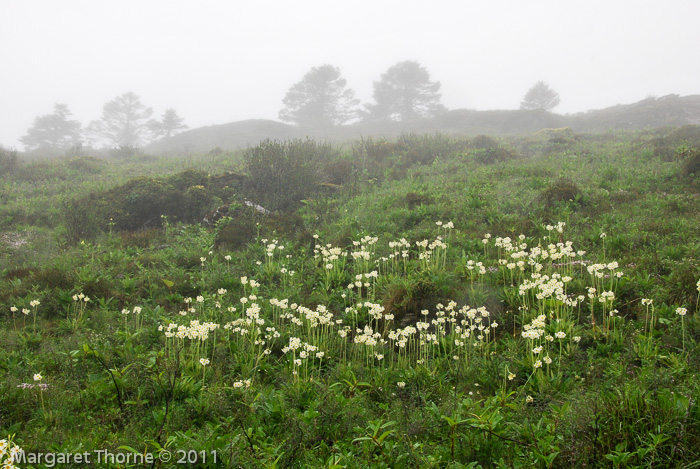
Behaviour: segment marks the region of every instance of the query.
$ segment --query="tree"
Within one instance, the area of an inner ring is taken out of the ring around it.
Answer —
[[[403,61],[394,65],[381,75],[381,80],[374,83],[373,97],[376,103],[367,106],[370,118],[388,119],[404,121],[433,117],[446,110],[440,102],[440,83],[430,81],[430,73],[416,61]]]
[[[89,130],[96,135],[109,141],[113,146],[125,148],[138,146],[145,142],[148,129],[147,123],[153,112],[152,109],[142,104],[139,97],[134,92],[128,92],[104,104],[101,119],[90,124]]]
[[[539,81],[529,89],[519,107],[524,110],[544,109],[548,111],[557,106],[560,102],[559,94],[548,86],[545,82]]]
[[[28,150],[38,149],[48,151],[61,151],[66,149],[79,142],[80,138],[81,124],[77,121],[67,119],[72,115],[67,105],[56,103],[52,114],[43,115],[36,118],[31,128],[29,128],[26,135],[19,139],[25,145]]]
[[[185,130],[189,127],[183,123],[183,118],[179,116],[174,109],[171,108],[166,110],[162,116],[160,121],[154,119],[148,122],[148,127],[153,136],[157,138],[163,137],[168,138],[177,133],[181,130]]]
[[[282,121],[295,123],[299,125],[321,127],[340,125],[355,117],[353,109],[359,102],[354,96],[354,91],[346,88],[346,80],[341,77],[340,69],[330,65],[323,65],[311,69],[301,80],[290,88],[283,99],[284,108],[279,112],[279,117]]]

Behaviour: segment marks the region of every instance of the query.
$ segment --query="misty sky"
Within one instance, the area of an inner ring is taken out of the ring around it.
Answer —
[[[635,102],[650,96],[700,94],[700,35],[697,30],[700,0],[621,1],[613,0],[410,1],[358,0],[343,2],[331,0],[197,0],[1,0],[0,61],[0,144],[23,149],[17,139],[26,133],[36,116],[51,113],[56,102],[65,103],[84,126],[100,117],[103,104],[128,91],[136,92],[157,117],[172,106],[191,128],[253,118],[276,119],[286,90],[313,67],[328,63],[338,67],[363,103],[372,102],[372,85],[387,68],[402,60],[418,60],[442,86],[443,102],[449,109],[517,109],[524,94],[536,81],[543,80],[560,93],[561,103],[554,112],[571,113]]]

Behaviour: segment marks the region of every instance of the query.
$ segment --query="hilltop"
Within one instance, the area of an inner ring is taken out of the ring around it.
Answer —
[[[392,138],[406,132],[424,133],[429,132],[440,132],[458,135],[472,135],[484,134],[511,135],[528,133],[547,128],[568,127],[577,132],[586,133],[598,133],[612,131],[631,131],[696,124],[700,124],[700,95],[685,96],[669,95],[658,98],[648,98],[632,104],[618,105],[602,109],[567,115],[562,115],[539,110],[498,110],[480,111],[465,109],[452,110],[434,119],[406,122],[382,122],[360,123],[327,129],[304,128],[266,119],[253,119],[192,129],[165,140],[152,143],[144,149],[150,153],[187,153],[207,151],[218,148],[223,149],[243,148],[254,145],[265,139],[319,138],[342,142],[370,135],[380,137]]]

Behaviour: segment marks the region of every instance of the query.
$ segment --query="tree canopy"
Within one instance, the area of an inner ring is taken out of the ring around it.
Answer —
[[[432,82],[428,71],[416,61],[403,61],[394,65],[381,75],[380,81],[375,81],[373,96],[375,103],[367,106],[369,113],[369,118],[387,119],[405,121],[423,118],[433,117],[445,111],[445,107],[441,103],[440,82]]]
[[[134,92],[128,92],[104,104],[101,119],[90,123],[90,131],[97,136],[106,140],[114,146],[123,147],[135,147],[145,143],[148,132],[147,123],[153,112],[151,108],[142,104],[139,97]]]
[[[183,123],[184,119],[178,115],[178,114],[174,109],[170,108],[165,111],[160,120],[153,119],[148,123],[148,127],[153,136],[158,138],[163,137],[168,138],[182,130],[188,129],[188,126]]]
[[[283,99],[284,108],[279,112],[279,117],[282,121],[295,123],[299,125],[320,127],[340,125],[352,119],[355,115],[354,107],[360,102],[355,98],[353,90],[346,88],[346,80],[341,77],[340,69],[331,65],[326,64],[312,69],[304,75],[303,79],[290,88]]]
[[[28,150],[32,150],[39,149],[49,151],[59,151],[64,150],[80,141],[81,124],[77,121],[68,119],[72,114],[69,110],[67,105],[56,103],[52,114],[43,115],[35,118],[33,125],[28,130],[26,135],[20,138],[20,142],[24,144]]]
[[[521,102],[520,108],[524,110],[544,109],[548,111],[557,106],[560,102],[560,98],[558,93],[549,87],[549,85],[543,81],[539,81],[529,89]]]

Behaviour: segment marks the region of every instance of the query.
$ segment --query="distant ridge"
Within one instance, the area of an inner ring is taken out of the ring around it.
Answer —
[[[586,133],[598,133],[610,131],[628,131],[680,126],[691,124],[700,125],[700,95],[685,96],[669,95],[658,98],[648,98],[632,104],[612,106],[608,108],[569,115],[561,115],[540,110],[496,110],[480,111],[464,109],[453,110],[433,119],[408,122],[386,122],[360,123],[327,129],[313,129],[294,126],[271,120],[253,119],[192,129],[169,138],[152,143],[144,149],[150,153],[197,153],[219,148],[224,150],[254,146],[264,139],[287,139],[308,137],[343,142],[363,137],[380,137],[393,138],[405,132],[424,133],[440,132],[464,136],[474,136],[480,134],[500,135],[527,134],[546,128],[568,127],[577,132]]]

